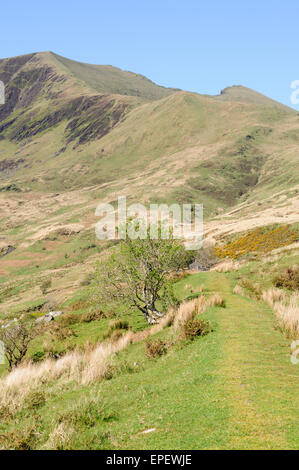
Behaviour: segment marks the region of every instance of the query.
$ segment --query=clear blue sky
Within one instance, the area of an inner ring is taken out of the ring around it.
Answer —
[[[204,0],[105,0],[51,0],[1,1],[0,57],[8,57],[35,51],[50,50],[72,59],[92,63],[113,65],[145,75],[159,84],[201,93],[218,94],[222,88],[235,84],[248,86],[290,106],[290,82],[299,80],[298,53],[299,0]]]

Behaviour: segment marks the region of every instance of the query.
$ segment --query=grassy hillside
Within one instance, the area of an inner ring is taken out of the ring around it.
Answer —
[[[226,88],[222,90],[220,95],[214,97],[217,99],[224,101],[237,101],[268,106],[272,106],[285,111],[297,114],[296,110],[273,100],[255,91],[248,88],[242,86],[234,85],[234,86]]]
[[[243,274],[243,270],[226,274],[216,273],[201,273],[187,277],[177,284],[177,293],[182,299],[191,292],[203,291],[201,295],[211,299],[215,292],[221,293],[226,303],[225,307],[210,307],[200,316],[211,323],[213,332],[189,342],[174,334],[171,328],[167,328],[151,337],[151,341],[163,340],[168,346],[168,352],[159,358],[150,358],[146,356],[145,340],[137,341],[110,358],[104,378],[84,386],[64,377],[37,387],[24,398],[21,406],[14,411],[2,407],[1,444],[4,448],[101,449],[280,449],[294,449],[298,447],[297,423],[298,419],[298,401],[296,391],[299,369],[290,363],[289,342],[275,328],[275,319],[270,308],[263,303],[232,292],[237,277]],[[108,325],[108,321],[96,321],[86,325],[89,341],[93,341]],[[135,332],[145,327],[134,316],[128,318]],[[80,324],[70,326],[80,338],[84,333]],[[33,428],[33,418],[36,424]]]
[[[63,310],[61,320],[52,321],[49,331],[42,332],[29,348],[25,361],[35,361],[17,381],[15,399],[5,387],[10,380],[6,365],[1,366],[0,448],[198,449],[298,448],[298,407],[296,391],[299,368],[290,362],[290,342],[296,339],[298,308],[294,285],[298,262],[299,183],[298,178],[298,115],[293,110],[244,87],[232,87],[214,97],[159,87],[144,77],[112,67],[83,64],[47,52],[0,60],[0,78],[6,85],[6,104],[0,107],[0,324],[25,317],[36,318],[50,310]],[[94,313],[104,309],[100,316],[88,317],[95,264],[110,254],[114,242],[99,242],[95,236],[95,207],[102,201],[114,203],[119,195],[126,195],[129,202],[195,202],[204,204],[204,235],[206,245],[216,245],[217,269],[204,273],[190,273],[175,284],[176,293],[186,308],[198,297],[205,307],[195,318],[208,321],[213,331],[192,340],[185,337],[183,327],[166,326],[153,331],[138,314],[111,310],[108,305],[93,305]],[[161,357],[148,357],[147,340],[163,343]],[[124,338],[110,323],[119,320],[126,326]],[[293,290],[286,284],[274,291],[274,278],[287,279]],[[215,293],[223,297],[226,307],[215,306]],[[85,365],[90,363],[97,366],[89,372]],[[96,374],[86,381],[88,373]]]
[[[110,65],[94,65],[77,62],[63,57],[53,53],[54,58],[65,67],[72,77],[76,78],[85,83],[92,89],[99,93],[104,93],[136,96],[152,100],[156,100],[168,96],[176,90],[162,87],[157,85],[142,75],[119,69]]]

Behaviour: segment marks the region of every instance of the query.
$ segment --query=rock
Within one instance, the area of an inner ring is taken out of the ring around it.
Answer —
[[[1,243],[0,246],[0,257],[3,257],[7,255],[16,249],[15,248],[15,247],[11,245],[3,243]]]
[[[43,322],[49,322],[55,320],[53,319],[59,316],[62,315],[63,312],[61,311],[52,311],[36,319],[37,324],[38,323]]]
[[[49,315],[52,315],[53,318],[57,317],[61,315],[62,315],[63,312],[61,311],[52,311],[54,312],[49,312]]]

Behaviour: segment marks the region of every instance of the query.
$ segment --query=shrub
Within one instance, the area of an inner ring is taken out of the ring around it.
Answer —
[[[27,408],[30,409],[34,409],[38,408],[42,406],[46,403],[46,399],[45,394],[44,392],[34,391],[27,396],[24,403]]]
[[[285,270],[285,272],[275,277],[273,281],[274,286],[280,288],[285,288],[289,290],[299,290],[299,267],[297,266],[293,266],[295,267],[290,267]]]
[[[262,292],[260,285],[258,283],[254,283],[254,284],[248,279],[244,278],[240,280],[240,285],[241,287],[246,289],[252,296],[258,300],[261,298]]]
[[[67,327],[66,326],[75,324],[80,322],[80,316],[77,314],[70,313],[66,313],[66,314],[59,316],[56,321],[57,321],[57,323],[63,327]]]
[[[90,306],[90,305],[89,301],[82,299],[80,299],[73,302],[68,306],[68,310],[72,311],[76,311],[84,309]]]
[[[55,338],[61,341],[66,339],[72,336],[76,336],[76,333],[71,329],[66,326],[64,326],[63,322],[59,322],[61,323],[59,324],[55,322],[51,322],[47,330],[48,330],[51,335]]]
[[[48,280],[43,281],[40,287],[41,290],[44,295],[45,295],[50,288],[52,284],[52,282],[50,279]]]
[[[224,298],[220,295],[218,294],[216,294],[209,298],[208,303],[209,307],[220,307],[225,308],[226,306],[226,302]]]
[[[157,358],[167,353],[167,349],[168,349],[167,343],[161,340],[158,340],[154,341],[147,341],[145,345],[146,350],[146,354],[148,358]]]
[[[244,292],[243,288],[239,285],[238,284],[234,287],[233,292],[234,294],[244,296]]]
[[[287,225],[277,227],[272,227],[267,229],[263,228],[258,228],[251,231],[246,234],[241,236],[230,242],[228,242],[220,246],[215,247],[215,254],[220,258],[224,258],[229,257],[235,259],[251,253],[266,253],[278,248],[281,248],[291,244],[298,240],[299,236],[299,231],[290,229]]]
[[[122,329],[127,330],[129,329],[129,322],[126,320],[114,320],[116,321],[111,321],[109,325],[109,329],[112,331],[115,330],[119,329],[118,330]]]
[[[33,450],[37,439],[34,427],[27,427],[23,430],[14,430],[0,435],[0,446],[2,449],[17,450]]]
[[[183,325],[183,330],[184,336],[188,339],[194,339],[199,336],[203,336],[207,334],[211,331],[210,323],[202,319],[196,320],[197,319],[192,319],[188,321]]]
[[[112,342],[118,341],[123,335],[125,331],[126,330],[120,329],[118,330],[113,330],[108,332],[108,336]]]
[[[97,422],[109,422],[116,419],[115,413],[108,409],[102,404],[99,395],[95,395],[97,396],[91,398],[80,401],[80,406],[75,406],[63,413],[58,416],[58,423],[63,423],[71,426],[76,429],[81,426],[85,428],[91,428],[95,426]]]
[[[82,323],[83,322],[88,323],[94,321],[99,320],[105,317],[105,313],[100,310],[101,311],[92,311],[83,313],[80,318]]]
[[[37,351],[31,354],[31,358],[32,362],[36,363],[39,362],[44,359],[45,356],[45,352],[43,351]]]

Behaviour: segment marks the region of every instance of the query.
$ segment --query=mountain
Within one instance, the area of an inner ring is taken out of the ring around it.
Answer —
[[[242,86],[234,85],[226,88],[221,91],[220,95],[213,97],[217,99],[224,101],[238,101],[240,102],[256,104],[268,106],[274,106],[279,109],[284,110],[288,112],[292,112],[293,114],[297,114],[297,111],[289,107],[267,97],[255,91],[248,88]]]
[[[219,96],[211,97],[160,87],[144,77],[109,66],[100,66],[78,63],[49,52],[0,60],[0,79],[6,84],[6,103],[0,109],[0,169],[2,190],[13,182],[21,191],[60,191],[113,182],[130,176],[131,181],[143,175],[147,195],[151,193],[152,179],[168,185],[161,195],[168,199],[202,199],[209,211],[218,207],[231,207],[243,196],[272,185],[286,185],[297,182],[293,167],[296,163],[297,115],[293,110],[277,103],[251,90],[239,86],[226,89]],[[281,159],[286,160],[283,172],[280,167]],[[282,146],[283,142],[287,143],[287,156]]]
[[[1,239],[0,282],[17,278],[20,287],[29,273],[38,279],[59,266],[67,266],[72,259],[72,276],[78,276],[81,266],[95,251],[77,251],[78,235],[89,247],[94,245],[95,208],[100,201],[113,202],[120,195],[126,195],[130,201],[151,202],[204,203],[205,234],[213,237],[273,223],[292,223],[298,220],[298,168],[299,118],[295,111],[256,92],[240,86],[227,87],[219,96],[209,96],[161,87],[142,76],[110,66],[101,66],[78,63],[49,52],[44,52],[0,60],[0,79],[5,83],[6,103],[0,107],[0,167]],[[67,296],[68,281],[62,287],[63,297]],[[29,299],[38,298],[38,292],[28,292]],[[56,231],[70,234],[66,241],[65,236],[55,236]],[[46,257],[41,247],[42,240],[46,240]]]

